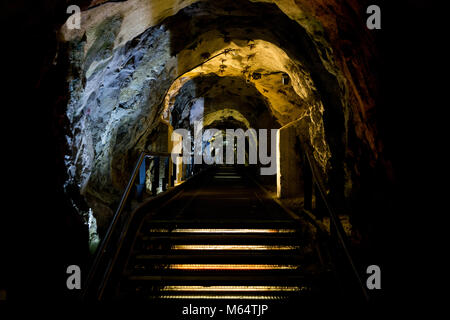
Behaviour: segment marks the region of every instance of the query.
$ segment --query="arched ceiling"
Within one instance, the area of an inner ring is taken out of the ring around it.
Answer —
[[[267,102],[270,112],[281,126],[301,118],[306,114],[316,120],[312,122],[312,130],[306,134],[315,137],[310,140],[320,142],[322,166],[328,157],[324,145],[322,116],[323,104],[316,93],[316,89],[309,69],[313,69],[316,74],[320,73],[327,74],[311,41],[300,26],[288,18],[275,6],[268,4],[255,4],[244,0],[235,6],[229,6],[229,2],[216,1],[198,3],[185,8],[167,20],[167,27],[171,33],[171,51],[175,56],[168,68],[176,79],[167,93],[164,108],[166,118],[170,102],[187,81],[208,74],[215,74],[221,77],[241,78],[255,87],[258,92],[257,96],[262,96]],[[291,37],[295,32],[295,40]],[[316,136],[322,134],[322,139]],[[229,95],[229,100],[234,97]]]
[[[70,101],[67,113],[72,132],[73,155],[68,165],[75,165],[80,173],[77,178],[84,191],[103,199],[122,188],[128,175],[123,168],[129,168],[133,160],[133,154],[148,147],[152,131],[156,128],[158,119],[176,110],[181,121],[192,115],[192,107],[199,108],[203,102],[204,119],[209,126],[218,125],[262,127],[281,126],[299,119],[306,122],[302,129],[315,151],[315,159],[325,171],[329,166],[329,160],[334,156],[335,168],[339,168],[345,150],[349,120],[354,115],[365,115],[357,110],[358,103],[364,104],[364,95],[360,95],[361,89],[349,98],[349,91],[357,87],[342,74],[349,70],[337,65],[335,60],[337,56],[329,42],[329,34],[336,40],[335,33],[326,33],[321,20],[342,9],[336,0],[329,4],[324,0],[227,1],[223,0],[198,1],[190,0],[129,0],[122,2],[109,2],[82,12],[81,30],[68,30],[65,25],[61,30],[61,40],[67,44],[71,65]],[[336,22],[326,21],[327,28],[338,27]],[[112,202],[113,198],[104,201]]]
[[[209,1],[191,0],[133,0],[123,1],[93,0],[88,10],[82,12],[81,29],[69,30],[65,24],[62,28],[62,32],[63,40],[68,41],[86,34],[87,45],[85,49],[86,53],[95,41],[96,37],[95,31],[97,26],[107,19],[118,15],[124,18],[117,36],[114,42],[114,48],[120,47],[146,30],[151,27],[160,24],[166,19],[176,14],[181,10],[194,4],[209,5],[219,5],[212,10],[205,11],[204,6],[202,10],[204,17],[221,15],[246,16],[251,12],[248,1],[236,0],[232,1],[220,0]],[[319,9],[327,6],[319,2],[309,5],[307,0],[305,4],[299,5],[292,0],[252,0],[253,3],[269,4],[273,4],[290,19],[296,21],[304,27],[310,34],[323,35],[324,31],[320,22],[314,18],[311,14],[312,9],[316,7]],[[324,39],[322,45],[326,48],[327,41]],[[275,17],[271,16],[270,22],[275,22]],[[256,11],[262,13],[260,6]],[[198,10],[198,7],[193,7],[193,10]],[[329,10],[322,10],[326,13]],[[327,54],[331,55],[331,51]]]
[[[198,52],[212,50],[211,58],[199,66],[185,73],[173,83],[168,93],[168,100],[172,99],[186,81],[208,74],[215,74],[221,77],[231,77],[253,86],[261,96],[265,98],[270,110],[280,124],[284,125],[297,119],[305,111],[305,107],[309,98],[308,94],[312,89],[310,78],[299,70],[282,50],[271,43],[260,40],[247,41],[243,40],[230,41],[230,43],[225,43],[212,32],[206,36],[211,37],[206,45],[198,48],[194,53],[190,49],[181,51],[178,57],[179,62],[178,69],[185,70],[192,65],[198,65],[197,61],[192,61]],[[237,82],[227,87],[240,86],[241,90],[247,87]],[[287,75],[287,84],[283,83],[283,75]],[[165,110],[169,107],[169,101],[166,100]]]
[[[232,111],[236,111],[242,117],[246,119],[246,127],[259,128],[274,128],[280,126],[272,115],[267,100],[259,92],[252,83],[248,83],[242,76],[219,76],[214,73],[209,74],[201,75],[184,82],[183,86],[177,86],[178,89],[171,92],[170,99],[167,111],[165,115],[167,120],[170,111],[170,120],[174,128],[183,127],[187,127],[191,125],[192,115],[191,109],[198,105],[199,97],[202,98],[201,112],[206,126],[206,117],[213,113],[222,119],[233,117]],[[216,113],[224,110],[228,112]],[[194,119],[198,121],[202,119]],[[240,121],[243,119],[235,119]]]
[[[249,0],[253,3],[262,5],[271,4],[289,20],[302,27],[313,42],[308,44],[298,34],[296,30],[287,37],[278,37],[293,43],[298,42],[300,46],[315,48],[321,61],[312,61],[312,65],[321,65],[339,81],[339,87],[330,89],[335,91],[339,90],[350,95],[343,98],[346,105],[351,100],[354,105],[345,107],[360,108],[352,111],[355,117],[357,132],[359,136],[364,135],[371,147],[374,148],[374,138],[371,131],[363,121],[367,118],[367,109],[373,108],[374,102],[369,91],[369,87],[374,85],[364,75],[369,67],[364,60],[347,60],[358,54],[360,49],[364,50],[363,54],[370,56],[372,40],[372,35],[366,32],[360,24],[360,15],[365,12],[364,5],[356,0],[350,0],[343,3],[338,0],[260,0]],[[96,28],[106,19],[117,16],[123,17],[117,36],[113,40],[113,49],[119,48],[142,33],[149,28],[159,24],[191,5],[191,15],[197,8],[191,4],[204,7],[196,10],[205,17],[212,13],[224,16],[239,16],[239,8],[244,8],[243,12],[250,12],[247,1],[204,1],[200,2],[196,0],[133,0],[123,1],[93,0],[86,11],[82,12],[82,22],[80,30],[69,30],[64,25],[61,31],[61,38],[65,41],[69,41],[86,36],[86,45],[84,49],[86,54],[96,40]],[[368,47],[352,47],[352,41],[362,41],[367,39]],[[265,20],[276,29],[279,22],[274,15]],[[216,5],[215,11],[205,11],[205,3]],[[289,32],[293,28],[283,28]]]
[[[174,75],[180,81],[210,73],[214,73],[220,76],[241,77],[254,84],[258,91],[267,99],[270,109],[280,124],[284,125],[299,118],[306,110],[301,107],[308,103],[310,109],[321,112],[321,101],[313,101],[315,88],[308,69],[303,65],[303,61],[309,63],[313,62],[313,66],[321,65],[316,51],[312,50],[313,44],[306,37],[305,31],[295,22],[291,20],[273,4],[254,3],[246,1],[205,1],[181,8],[178,3],[171,3],[172,13],[178,12],[164,20],[164,25],[170,32],[171,55],[177,57],[168,65]],[[151,8],[140,2],[131,2],[130,5],[144,5],[145,10],[141,7],[143,17],[149,10],[154,13],[148,23],[155,22],[169,14],[162,3],[152,2]],[[124,17],[113,46],[117,46],[117,39],[123,38],[124,25],[129,27],[127,17],[135,15],[135,12],[120,5],[111,6],[112,11],[119,12],[119,17]],[[92,45],[88,37],[99,32],[86,32],[86,42],[85,51],[87,55]],[[170,99],[179,88],[180,83],[173,83],[168,93]],[[91,75],[98,67],[98,62],[87,66],[86,74]],[[91,23],[95,11],[85,17]],[[282,84],[283,75],[287,75],[289,83]],[[136,25],[144,22],[141,20],[135,20]],[[295,40],[291,39],[292,33],[296,35]],[[90,31],[88,22],[86,29]],[[167,103],[163,109],[168,108]]]
[[[241,0],[232,3],[222,0],[198,2],[187,6],[189,2],[183,3],[183,9],[157,11],[166,5],[157,1],[136,1],[130,0],[122,3],[108,3],[83,13],[82,30],[70,32],[63,26],[62,35],[74,48],[72,55],[74,60],[80,67],[80,78],[71,85],[75,89],[68,112],[69,121],[73,121],[75,130],[89,131],[89,135],[82,135],[82,149],[78,149],[75,161],[82,160],[81,166],[86,167],[92,159],[100,168],[87,167],[84,179],[94,179],[90,174],[91,170],[98,172],[95,177],[100,182],[109,170],[121,171],[127,160],[123,155],[130,150],[143,150],[153,143],[148,139],[157,126],[157,121],[185,83],[208,74],[223,78],[240,78],[255,88],[250,95],[257,100],[264,100],[270,111],[265,118],[275,117],[278,127],[300,118],[305,120],[304,131],[315,151],[315,157],[324,170],[331,155],[325,138],[322,97],[332,94],[327,107],[342,112],[338,83],[321,62],[322,51],[317,49],[314,42],[298,22],[292,20],[274,4]],[[213,101],[225,109],[240,108],[245,104],[237,95],[225,94],[221,99],[216,93],[212,100],[195,94],[195,98],[203,98],[205,102]],[[266,121],[258,124],[249,117],[247,121],[256,127],[275,127]],[[111,184],[119,186],[124,182],[113,178]],[[342,135],[340,123],[337,132],[334,136]],[[146,15],[149,11],[159,13],[150,17]],[[288,82],[282,83],[283,74],[287,75]],[[158,26],[151,27],[151,23],[162,23]],[[234,118],[230,116],[221,115],[223,119]],[[173,2],[171,8],[178,8]]]
[[[245,116],[235,109],[224,108],[219,110],[206,114],[203,120],[203,126],[206,128],[212,127],[220,130],[227,129],[231,129],[242,128],[247,129],[252,128],[252,126]],[[230,125],[230,127],[224,127],[224,125]],[[216,127],[213,126],[216,125]]]
[[[256,4],[243,1],[236,7],[226,7],[222,1],[198,3],[182,10],[175,15],[167,19],[167,27],[171,33],[171,53],[175,55],[167,67],[175,79],[167,93],[163,112],[166,116],[170,103],[186,82],[206,74],[215,74],[220,77],[239,77],[252,84],[266,101],[272,114],[281,126],[302,118],[309,124],[304,125],[305,136],[309,137],[321,167],[325,169],[330,155],[324,134],[322,96],[326,97],[327,90],[332,91],[333,98],[328,99],[329,107],[342,112],[339,95],[335,95],[339,90],[338,82],[325,68],[313,43],[303,28],[287,17],[275,6],[268,4]],[[318,89],[326,89],[319,98]],[[317,87],[313,78],[319,82]],[[337,128],[341,133],[344,128]]]

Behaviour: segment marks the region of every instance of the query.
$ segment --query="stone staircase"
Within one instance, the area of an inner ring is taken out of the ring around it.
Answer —
[[[305,241],[292,220],[242,221],[208,221],[204,220],[172,221],[154,221],[150,220],[143,223],[136,238],[117,291],[116,296],[129,301],[150,300],[187,302],[205,300],[276,300],[293,301],[303,297],[311,297],[320,292],[324,273],[318,266],[317,254],[305,246]]]

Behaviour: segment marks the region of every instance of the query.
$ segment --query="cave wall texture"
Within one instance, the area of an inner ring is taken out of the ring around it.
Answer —
[[[68,59],[70,66],[68,77],[69,101],[65,115],[67,119],[66,133],[68,149],[65,162],[68,170],[67,190],[79,190],[88,207],[92,208],[100,230],[106,226],[130,174],[138,153],[151,145],[151,133],[157,126],[161,113],[186,97],[180,89],[188,82],[196,81],[195,91],[202,81],[212,87],[200,93],[207,96],[220,96],[218,76],[226,81],[232,77],[246,79],[253,72],[265,74],[262,80],[253,80],[246,86],[258,91],[260,99],[272,113],[279,127],[303,117],[308,138],[315,151],[315,159],[327,174],[337,194],[349,199],[357,192],[361,170],[377,166],[383,146],[377,136],[374,114],[377,93],[376,72],[378,58],[371,34],[364,26],[365,4],[357,1],[232,1],[152,1],[130,0],[125,2],[93,3],[82,11],[81,30],[69,30],[64,25],[60,31],[60,55]],[[291,85],[280,87],[279,71],[289,74]],[[232,51],[207,61],[227,49]],[[81,211],[83,201],[74,203]]]

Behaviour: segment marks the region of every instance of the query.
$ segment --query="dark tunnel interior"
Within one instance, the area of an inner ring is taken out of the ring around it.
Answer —
[[[419,205],[410,199],[426,198],[416,186],[423,173],[411,160],[423,138],[413,117],[424,117],[421,106],[431,104],[430,97],[421,97],[418,92],[429,92],[431,65],[426,69],[417,64],[419,59],[428,61],[435,35],[433,21],[421,26],[410,24],[432,10],[420,1],[410,1],[408,5],[385,1],[291,0],[255,1],[197,0],[47,1],[29,3],[22,1],[1,5],[2,21],[21,36],[9,32],[6,42],[16,53],[6,64],[11,87],[5,103],[5,119],[21,119],[15,130],[26,137],[5,146],[15,155],[12,172],[10,201],[19,204],[26,218],[17,212],[3,226],[17,225],[16,238],[5,238],[7,263],[1,266],[0,301],[40,300],[137,302],[172,312],[169,318],[182,317],[185,305],[209,305],[224,309],[230,303],[268,305],[267,319],[291,314],[312,302],[386,302],[396,284],[396,270],[407,239],[400,232],[413,232],[405,225]],[[367,6],[376,4],[383,10],[381,30],[367,29]],[[383,272],[382,290],[373,290],[368,283],[368,267],[375,265]],[[70,290],[67,267],[75,265],[81,269],[81,287]],[[80,8],[80,27],[70,26],[76,17],[65,11],[70,4]],[[38,263],[32,286],[25,275],[31,260]],[[22,239],[18,234],[30,235],[33,241]]]

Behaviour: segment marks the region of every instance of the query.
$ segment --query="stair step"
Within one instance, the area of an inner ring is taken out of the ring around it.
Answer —
[[[218,228],[222,227],[227,228],[242,228],[243,226],[248,227],[254,228],[256,227],[263,228],[265,227],[269,229],[280,228],[292,229],[294,223],[295,226],[295,221],[290,220],[278,219],[212,219],[200,218],[202,219],[190,219],[165,220],[149,217],[145,222],[145,224],[159,227],[164,226],[169,226],[201,228]]]
[[[221,274],[227,277],[240,276],[248,277],[257,276],[267,276],[288,277],[294,275],[304,275],[309,273],[308,269],[293,265],[257,265],[247,266],[233,265],[223,266],[218,264],[214,264],[199,266],[195,264],[175,264],[171,265],[161,265],[151,266],[139,265],[132,269],[126,269],[125,274],[136,276],[187,276],[185,277],[196,276],[204,277],[220,275]]]
[[[201,292],[211,292],[224,293],[237,292],[241,293],[245,292],[249,292],[253,293],[258,292],[296,292],[300,291],[305,287],[297,286],[277,286],[249,285],[245,286],[233,285],[235,286],[227,285],[217,286],[186,285],[165,285],[158,290],[161,292]]]
[[[121,286],[121,291],[139,295],[145,295],[149,298],[172,299],[258,299],[288,298],[294,295],[307,294],[313,291],[310,281],[305,283],[305,278],[301,276],[292,276],[281,280],[279,277],[269,276],[229,276],[217,275],[215,276],[204,276],[200,277],[190,276],[184,276],[180,277],[168,276],[163,277],[155,276],[130,276]]]
[[[246,254],[236,254],[230,255],[226,253],[223,254],[213,253],[207,254],[189,254],[185,255],[177,254],[137,254],[130,262],[131,265],[136,264],[146,265],[167,264],[178,264],[182,263],[187,264],[298,264],[303,262],[306,260],[303,256],[291,254],[290,255],[272,254],[268,253],[264,254],[254,254],[250,255]]]
[[[254,263],[250,264],[242,263],[192,263],[186,262],[188,263],[170,263],[164,264],[160,263],[156,264],[148,263],[141,263],[134,266],[133,270],[141,271],[156,270],[180,270],[196,272],[200,272],[205,270],[216,271],[225,271],[230,270],[235,271],[256,270],[254,271],[268,270],[272,271],[281,270],[296,270],[300,269],[300,266],[295,264],[272,264],[264,263],[258,264]]]
[[[265,246],[261,245],[254,245],[258,247],[255,250],[253,245],[188,245],[180,244],[178,245],[168,245],[166,246],[150,245],[140,248],[136,247],[134,251],[135,255],[145,254],[143,255],[167,256],[201,256],[206,257],[225,256],[230,256],[231,258],[239,256],[251,256],[249,257],[265,256],[282,257],[296,255],[307,255],[308,253],[299,246],[273,246],[269,245]]]
[[[270,229],[249,227],[247,228],[205,228],[182,228],[178,227],[173,229],[167,228],[152,228],[147,231],[150,233],[157,233],[186,234],[242,234],[271,234],[269,235],[278,234],[293,234],[297,233],[297,229]]]
[[[198,244],[173,244],[170,249],[176,252],[190,253],[200,251],[204,254],[208,254],[208,252],[216,252],[220,254],[226,253],[231,254],[235,253],[238,254],[262,254],[266,252],[277,252],[282,251],[283,253],[297,251],[301,249],[301,246],[297,245],[257,245],[225,244],[210,245]]]
[[[192,292],[188,291],[182,292],[165,292],[153,291],[146,287],[139,287],[131,288],[121,288],[121,296],[126,298],[127,297],[134,300],[138,299],[155,300],[194,300],[198,299],[217,300],[238,300],[240,304],[244,300],[289,300],[295,297],[306,296],[311,295],[311,289],[307,288],[294,292],[286,292],[282,291],[274,292],[211,292],[207,291],[203,292]]]
[[[203,283],[207,282],[217,284],[217,285],[222,284],[236,285],[253,284],[257,283],[261,285],[265,284],[268,285],[286,285],[297,282],[305,282],[307,276],[309,277],[312,275],[300,274],[299,273],[293,274],[285,274],[281,279],[278,275],[268,274],[259,274],[252,272],[254,273],[224,274],[201,274],[203,275],[195,274],[168,274],[158,275],[154,274],[152,275],[131,275],[127,277],[127,280],[131,282],[157,282],[172,283],[177,285],[181,285],[190,282]]]
[[[139,241],[144,244],[153,245],[160,243],[182,244],[189,245],[214,245],[239,244],[243,245],[247,244],[258,245],[300,245],[300,239],[284,236],[249,235],[211,235],[205,234],[203,235],[195,234],[190,236],[180,235],[159,235],[143,236],[139,237]]]
[[[205,293],[194,293],[186,292],[184,293],[161,293],[163,294],[153,296],[154,299],[209,299],[236,299],[240,300],[244,299],[251,300],[284,300],[289,298],[293,296],[282,292],[272,293],[244,293],[225,293],[221,294],[204,292]]]

